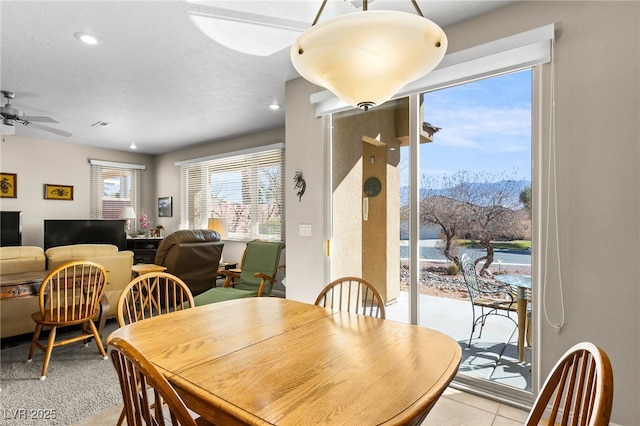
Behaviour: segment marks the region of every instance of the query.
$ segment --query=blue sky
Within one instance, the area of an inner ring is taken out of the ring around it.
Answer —
[[[434,137],[434,142],[421,145],[421,173],[438,180],[445,174],[450,175],[459,170],[467,170],[473,172],[481,171],[496,175],[506,174],[516,179],[531,180],[531,70],[524,71],[498,76],[424,94],[424,120],[441,129]]]

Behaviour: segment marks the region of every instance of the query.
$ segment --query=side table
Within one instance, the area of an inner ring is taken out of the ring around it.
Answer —
[[[136,277],[147,273],[154,272],[164,272],[167,268],[163,266],[152,264],[139,263],[132,266],[132,278],[136,278]]]
[[[163,239],[164,238],[127,238],[127,250],[133,251],[134,255],[134,264],[143,263],[152,264],[155,260],[155,255],[158,248]]]
[[[219,264],[218,273],[216,277],[216,282],[215,286],[217,287],[217,280],[223,279],[227,279],[227,275],[224,275],[219,272],[222,270],[224,270],[232,272],[239,274],[242,270],[238,269],[237,270],[238,264],[237,262],[223,262]]]

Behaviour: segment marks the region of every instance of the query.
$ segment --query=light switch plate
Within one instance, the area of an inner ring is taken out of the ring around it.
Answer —
[[[312,236],[312,225],[310,224],[299,224],[299,236]]]

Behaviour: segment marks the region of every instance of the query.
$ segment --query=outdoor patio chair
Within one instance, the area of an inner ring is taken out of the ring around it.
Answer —
[[[605,426],[609,424],[612,408],[614,388],[612,366],[606,353],[600,348],[590,342],[583,342],[575,345],[564,354],[551,371],[540,391],[526,421],[525,426],[563,424],[598,426]],[[543,419],[543,414],[550,408],[550,415],[548,419]]]
[[[370,283],[363,279],[355,277],[343,277],[335,280],[328,284],[320,293],[316,299],[315,303],[316,305],[373,317],[385,319],[385,307],[382,297],[376,288]]]
[[[473,321],[468,346],[471,346],[471,342],[477,325],[479,324],[480,328],[478,338],[481,338],[482,330],[488,316],[495,315],[505,317],[511,320],[517,326],[517,321],[510,316],[510,312],[517,312],[517,306],[511,290],[511,286],[507,285],[484,283],[480,284],[477,277],[475,263],[468,254],[462,254],[461,263],[463,276],[467,287],[472,308]]]

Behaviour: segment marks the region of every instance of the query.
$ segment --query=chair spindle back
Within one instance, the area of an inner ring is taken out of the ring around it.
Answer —
[[[131,281],[123,291],[118,302],[117,314],[118,324],[121,326],[177,310],[180,310],[195,306],[191,292],[187,285],[180,278],[165,272],[152,272],[140,276]]]
[[[527,426],[538,425],[544,417],[546,409],[550,407],[550,414],[548,420],[543,424],[563,424],[597,426],[605,426],[609,424],[613,400],[613,373],[609,359],[605,352],[594,344],[587,342],[577,344],[568,350],[556,364],[547,378],[537,398],[526,422]]]
[[[184,403],[169,382],[145,356],[136,348],[128,342],[119,338],[114,338],[109,343],[110,355],[119,379],[124,405],[124,413],[129,426],[155,425],[162,426],[168,424],[165,419],[165,407],[167,407],[171,425],[181,425],[196,426],[196,422],[189,413]]]
[[[41,316],[53,322],[72,322],[88,320],[97,315],[100,301],[106,288],[106,272],[103,267],[93,262],[85,261],[74,261],[66,264],[49,274],[42,283],[39,292]]]
[[[344,277],[335,280],[328,284],[320,293],[315,302],[316,305],[326,307],[337,310],[351,312],[358,314],[381,318],[385,319],[385,309],[382,297],[376,288],[370,283],[363,279],[355,277]]]

